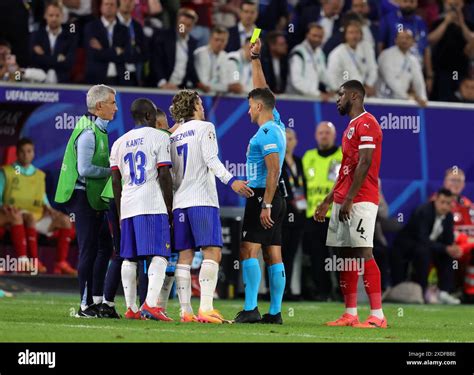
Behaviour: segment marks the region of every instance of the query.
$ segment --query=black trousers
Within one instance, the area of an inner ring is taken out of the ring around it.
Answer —
[[[440,290],[449,292],[453,291],[454,279],[453,259],[445,252],[440,252],[435,250],[429,245],[420,243],[416,243],[406,240],[399,240],[394,243],[390,256],[392,285],[396,285],[401,282],[408,280],[410,275],[408,275],[408,265],[412,264],[415,273],[413,279],[416,282],[425,290],[428,283],[428,277],[431,263],[437,268],[438,282],[438,286]]]
[[[121,282],[121,269],[124,258],[120,257],[120,223],[117,214],[116,206],[114,200],[111,203],[109,212],[106,213],[112,230],[113,243],[114,249],[114,256],[110,263],[109,263],[105,279],[104,292],[104,299],[109,302],[114,302],[119,287]],[[147,271],[150,263],[143,259],[138,259],[138,273],[139,277],[138,288],[139,297],[141,306],[145,302],[148,285],[148,276]]]
[[[301,243],[303,235],[304,226],[295,224],[293,225],[286,225],[284,224],[282,228],[282,255],[283,261],[285,265],[285,271],[287,279],[285,293],[291,293],[291,283],[293,271],[294,259],[300,243]]]
[[[79,252],[78,273],[81,302],[82,304],[91,305],[93,302],[93,296],[102,296],[104,288],[104,281],[108,266],[109,261],[113,251],[112,239],[110,233],[108,220],[106,218],[106,211],[98,211],[93,209],[90,205],[87,199],[86,192],[82,190],[75,190],[70,200],[67,204],[67,209],[75,222]]]
[[[326,259],[330,257],[330,252],[326,244],[327,233],[329,224],[329,217],[323,223],[317,222],[312,218],[306,219],[304,235],[304,249],[305,253],[310,255],[311,263],[312,278],[316,288],[315,292],[316,296],[327,298],[332,294],[332,285],[330,272],[325,271],[325,265]]]

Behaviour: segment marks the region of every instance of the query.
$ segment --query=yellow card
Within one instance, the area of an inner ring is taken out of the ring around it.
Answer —
[[[259,36],[261,32],[261,29],[259,28],[255,28],[252,35],[250,42],[251,44],[255,43]]]

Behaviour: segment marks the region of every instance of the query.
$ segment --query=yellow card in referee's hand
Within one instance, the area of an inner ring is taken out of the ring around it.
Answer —
[[[261,29],[259,28],[255,28],[254,30],[251,38],[250,41],[251,44],[255,43],[259,36],[261,32]]]

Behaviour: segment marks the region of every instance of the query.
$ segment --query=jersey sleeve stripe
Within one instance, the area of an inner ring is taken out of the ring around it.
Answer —
[[[161,162],[157,163],[157,167],[167,166],[171,166],[172,165],[171,161],[163,161],[165,162]]]
[[[373,141],[373,137],[369,136],[361,136],[360,140],[363,142],[368,141]]]
[[[116,165],[112,165],[111,168],[111,170],[117,170],[120,168]]]
[[[371,148],[375,149],[376,147],[376,145],[374,144],[362,144],[361,146],[360,144],[358,148],[360,149]]]

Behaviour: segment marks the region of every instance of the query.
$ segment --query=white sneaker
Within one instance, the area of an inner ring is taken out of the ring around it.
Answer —
[[[444,304],[453,305],[457,305],[461,303],[460,299],[457,298],[449,294],[448,292],[444,291],[440,291],[439,296],[439,301]]]

